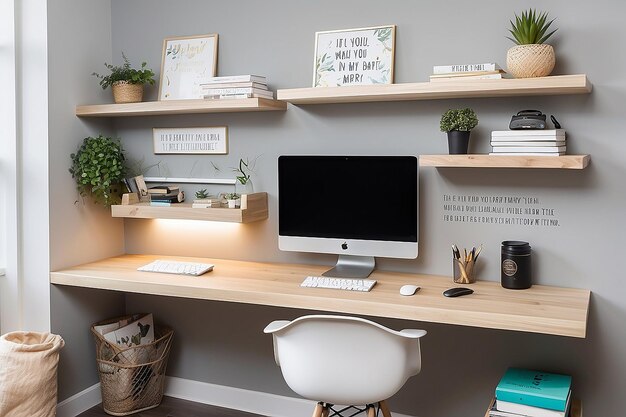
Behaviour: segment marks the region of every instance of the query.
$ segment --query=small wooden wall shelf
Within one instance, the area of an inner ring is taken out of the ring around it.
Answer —
[[[50,273],[51,283],[56,284],[157,295],[295,308],[457,325],[585,338],[590,298],[590,290],[534,285],[528,290],[506,290],[496,281],[479,281],[470,285],[475,292],[470,296],[449,299],[441,293],[452,286],[450,277],[404,273],[375,270],[370,277],[378,282],[370,292],[364,292],[299,287],[305,276],[319,276],[329,266],[235,261],[230,260],[147,255],[123,255]],[[171,259],[210,263],[216,265],[213,271],[198,277],[142,272],[136,269],[156,259]],[[400,286],[416,283],[422,287],[413,298],[399,295]]]
[[[278,111],[282,111],[286,110],[286,103],[281,101],[261,98],[250,98],[246,99],[236,99],[206,100],[202,99],[186,100],[154,101],[148,102],[117,104],[82,105],[76,107],[76,115],[80,117],[111,117],[164,115],[210,113],[233,112]]]
[[[180,219],[214,221],[225,222],[248,223],[268,219],[268,200],[267,193],[263,192],[246,195],[242,195],[241,204],[241,208],[237,209],[221,208],[192,208],[190,203],[185,203],[175,204],[169,207],[157,206],[152,206],[148,203],[143,203],[127,205],[115,205],[111,207],[113,217],[148,219]]]
[[[580,170],[586,168],[591,160],[589,155],[538,156],[525,156],[470,154],[463,155],[420,155],[419,160],[421,167],[455,168],[532,168],[573,169]]]
[[[463,98],[498,97],[544,95],[583,94],[591,93],[592,85],[584,74],[521,79],[480,79],[444,82],[431,82],[353,86],[282,89],[277,91],[277,98],[294,104],[318,104],[420,100]]]

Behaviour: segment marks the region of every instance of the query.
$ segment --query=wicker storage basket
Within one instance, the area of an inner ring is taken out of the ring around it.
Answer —
[[[126,81],[117,81],[112,84],[112,88],[114,100],[115,103],[130,103],[141,102],[143,98],[143,94],[144,88],[143,84],[132,84]]]
[[[549,75],[555,67],[555,55],[553,47],[547,44],[530,44],[528,45],[517,45],[509,49],[507,53],[507,71],[516,78],[526,78],[541,77]]]
[[[165,373],[173,334],[173,330],[163,327],[155,326],[155,342],[123,349],[118,345],[108,341],[94,329],[94,326],[113,323],[128,317],[121,317],[93,324],[91,328],[96,344],[96,357],[101,385],[102,403],[105,413],[116,416],[124,416],[157,407],[161,402],[164,389]]]

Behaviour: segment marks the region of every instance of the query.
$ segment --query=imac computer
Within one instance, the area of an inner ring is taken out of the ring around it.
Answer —
[[[341,278],[366,278],[375,268],[375,257],[383,257],[412,259],[418,256],[418,161],[416,156],[279,156],[278,164],[279,249],[285,251],[313,252],[339,255],[337,265],[322,275]]]

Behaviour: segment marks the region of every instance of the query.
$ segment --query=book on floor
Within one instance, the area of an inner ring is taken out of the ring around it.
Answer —
[[[564,411],[566,408],[572,380],[571,376],[518,368],[509,368],[505,373],[496,388],[496,401],[503,401],[560,411]]]
[[[516,417],[520,416],[531,417],[567,417],[568,415],[571,402],[571,390],[570,390],[567,397],[565,409],[561,411],[515,403],[496,399],[493,407],[492,408],[493,414],[490,410],[490,415],[497,417]]]

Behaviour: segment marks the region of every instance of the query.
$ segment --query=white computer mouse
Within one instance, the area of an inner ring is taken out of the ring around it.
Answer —
[[[400,294],[404,296],[409,296],[413,295],[418,291],[419,291],[421,287],[416,285],[414,285],[408,284],[410,285],[405,285],[400,288]]]

